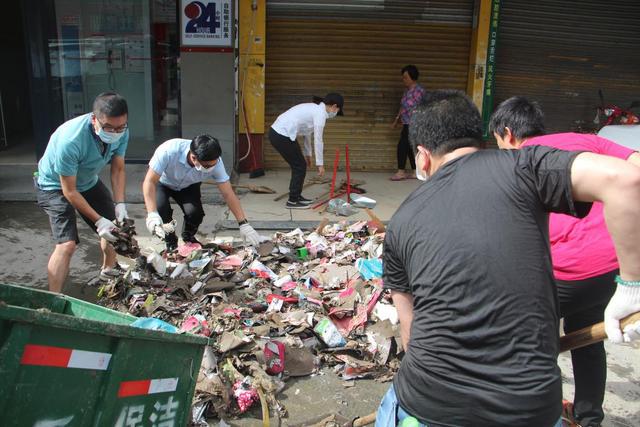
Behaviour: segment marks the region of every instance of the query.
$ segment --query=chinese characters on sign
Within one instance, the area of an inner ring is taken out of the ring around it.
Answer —
[[[197,1],[181,0],[181,22],[182,46],[197,46],[232,47],[232,11],[231,0]]]
[[[175,427],[176,423],[177,411],[179,407],[179,402],[173,400],[173,396],[170,395],[165,405],[160,401],[156,401],[150,415],[145,419],[145,405],[137,405],[127,406],[123,408],[116,423],[116,427],[141,427],[145,426],[162,427]]]
[[[482,112],[484,127],[484,135],[485,139],[489,136],[487,131],[489,119],[493,108],[493,92],[495,80],[495,68],[497,41],[500,8],[500,4],[499,0],[492,0],[491,19],[489,31],[488,50],[486,64],[486,72],[484,84],[484,96],[483,94]]]

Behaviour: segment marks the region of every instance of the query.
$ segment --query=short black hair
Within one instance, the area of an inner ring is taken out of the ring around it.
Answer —
[[[520,140],[531,137],[539,136],[545,134],[544,119],[544,114],[539,104],[524,97],[518,96],[514,96],[500,103],[492,115],[489,125],[489,130],[490,134],[497,133],[500,137],[504,137],[506,126],[510,129],[512,134],[516,139]]]
[[[419,72],[418,68],[414,65],[405,65],[401,70],[401,75],[402,75],[406,72],[407,72],[409,76],[413,81],[417,81],[419,77]]]
[[[422,145],[434,155],[441,156],[459,148],[468,147],[482,148],[485,144],[482,140],[482,122],[480,114],[477,108],[470,98],[463,92],[459,90],[446,89],[427,92],[422,103],[412,113],[409,131],[410,141],[415,145]]]
[[[115,92],[103,92],[95,98],[92,111],[95,116],[103,115],[107,117],[120,117],[128,113],[128,108],[126,100],[122,96]]]
[[[190,143],[190,150],[199,161],[210,161],[217,160],[221,156],[222,152],[220,144],[218,140],[212,136],[207,134],[197,135]]]

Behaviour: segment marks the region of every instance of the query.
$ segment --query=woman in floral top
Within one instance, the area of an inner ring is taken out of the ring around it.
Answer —
[[[417,83],[419,76],[419,72],[416,66],[412,65],[406,65],[401,71],[403,84],[407,88],[401,100],[401,107],[392,125],[393,129],[397,127],[400,120],[402,124],[402,130],[400,139],[397,146],[397,157],[398,171],[389,179],[396,181],[415,178],[415,173],[405,173],[406,161],[408,157],[412,169],[415,170],[415,159],[408,135],[408,128],[413,110],[422,100],[425,94],[425,89]]]

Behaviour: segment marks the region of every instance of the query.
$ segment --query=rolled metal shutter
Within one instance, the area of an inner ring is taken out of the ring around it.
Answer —
[[[419,81],[426,89],[447,88],[466,89],[469,61],[473,0],[431,1],[391,1],[357,0],[322,2],[280,0],[267,2],[266,95],[266,125],[270,126],[279,114],[296,104],[310,101],[312,95],[322,96],[331,91],[341,92],[345,98],[345,116],[328,121],[325,130],[325,165],[331,166],[334,150],[349,144],[351,164],[353,170],[390,170],[396,168],[396,147],[400,130],[391,130],[390,125],[397,112],[403,91],[400,70],[405,64],[415,64],[421,72]],[[287,167],[268,142],[265,146],[265,162],[267,167]]]
[[[566,1],[544,0],[533,2],[526,0],[511,0],[502,2],[498,40],[494,105],[516,94],[540,101],[545,113],[547,131],[588,130],[593,127],[596,109],[599,104],[598,89],[602,90],[606,102],[626,107],[640,95],[640,2],[630,2],[618,3],[599,0],[576,0]]]

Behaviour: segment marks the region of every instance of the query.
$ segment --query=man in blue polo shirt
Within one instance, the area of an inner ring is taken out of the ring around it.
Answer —
[[[118,275],[116,253],[108,241],[116,241],[112,233],[117,228],[113,221],[117,218],[121,221],[128,216],[124,202],[125,188],[125,165],[124,158],[129,138],[127,123],[128,119],[128,107],[125,99],[115,92],[106,92],[97,96],[93,105],[93,111],[65,122],[52,134],[45,152],[38,165],[38,204],[48,214],[53,235],[56,245],[48,264],[49,291],[61,292],[69,270],[70,261],[79,241],[75,210],[100,237],[103,256],[101,277]],[[97,175],[111,161],[111,182],[114,198]]]
[[[238,199],[232,188],[221,157],[222,151],[217,139],[209,135],[200,135],[191,140],[178,138],[169,140],[159,146],[150,161],[148,170],[143,185],[144,200],[148,214],[146,222],[149,233],[164,237],[168,252],[177,248],[178,239],[174,232],[165,234],[161,225],[172,222],[172,211],[169,200],[172,197],[184,213],[184,222],[182,232],[182,238],[185,243],[199,243],[195,236],[205,214],[202,205],[200,187],[203,180],[210,179],[215,181],[229,208],[237,220],[240,227],[240,232],[245,240],[252,245],[259,245],[261,238],[248,222]]]

